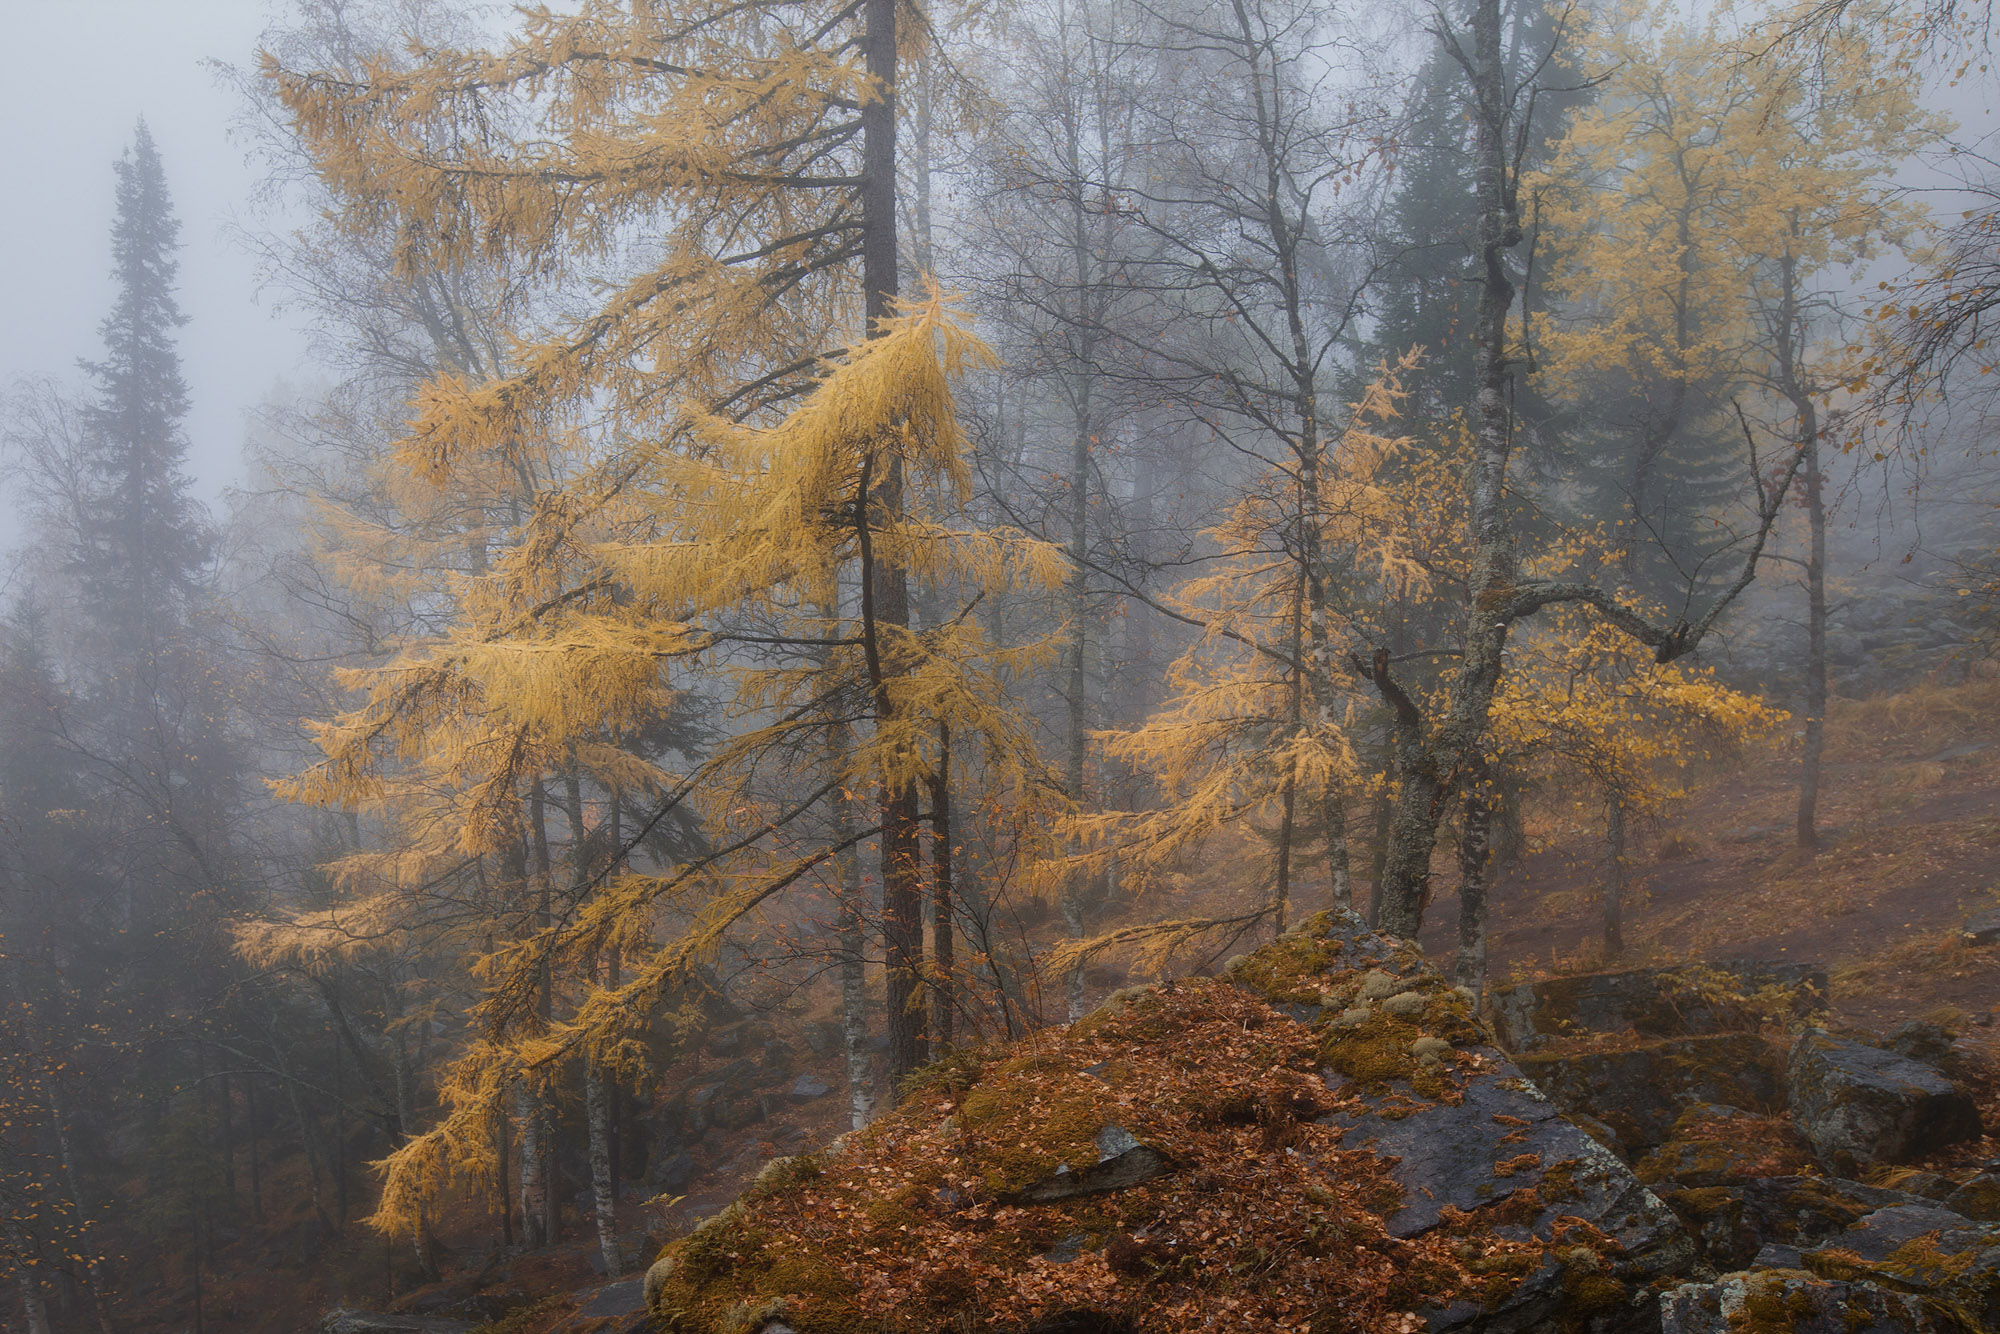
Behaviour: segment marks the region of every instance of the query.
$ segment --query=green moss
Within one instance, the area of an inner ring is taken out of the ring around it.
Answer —
[[[1091,1013],[1071,1024],[1068,1031],[1073,1040],[1097,1035],[1110,1025],[1136,1018],[1142,1021],[1127,1036],[1134,1038],[1162,1035],[1157,1025],[1144,1022],[1149,1018],[1157,1019],[1165,1013],[1165,1007],[1153,986],[1136,986],[1115,990]]]
[[[1233,981],[1274,1004],[1294,1003],[1319,1004],[1327,986],[1327,973],[1338,970],[1343,952],[1322,938],[1325,923],[1323,915],[1302,923],[1298,928],[1252,954],[1231,960],[1224,973]],[[1316,921],[1320,929],[1312,929]]]
[[[1449,1067],[1435,1056],[1425,1059],[1411,1050],[1419,1037],[1442,1036],[1446,1040],[1470,1023],[1470,1009],[1456,993],[1441,992],[1428,997],[1425,1009],[1413,1016],[1398,1016],[1375,1009],[1357,1024],[1326,1023],[1321,1031],[1320,1056],[1323,1063],[1365,1090],[1380,1090],[1393,1081],[1403,1081],[1421,1098],[1438,1099],[1454,1086]],[[1434,1031],[1440,1027],[1448,1031],[1441,1035]]]
[[[761,1287],[782,1297],[787,1322],[802,1334],[851,1334],[866,1327],[866,1323],[854,1304],[855,1286],[836,1268],[815,1255],[790,1253],[773,1263]]]
[[[780,1195],[801,1185],[821,1180],[824,1168],[817,1155],[805,1154],[774,1159],[761,1169],[744,1195],[745,1200],[757,1201]]]
[[[667,1248],[673,1264],[653,1306],[655,1318],[670,1334],[747,1334],[780,1315],[800,1334],[855,1334],[868,1327],[854,1304],[855,1288],[828,1256],[794,1247],[773,1247],[767,1234],[749,1223],[749,1215],[739,1202],[703,1222],[687,1237]]]
[[[1002,1196],[1013,1194],[1052,1174],[1059,1165],[1083,1166],[1097,1162],[1096,1135],[1113,1117],[1107,1087],[1095,1078],[1075,1072],[1059,1057],[1027,1057],[1002,1065],[966,1096],[959,1113],[969,1145],[973,1165],[988,1190]]]
[[[952,1097],[960,1096],[978,1083],[984,1072],[985,1062],[973,1049],[954,1048],[942,1056],[910,1072],[898,1085],[900,1100],[904,1101],[934,1093]]]
[[[1544,1170],[1537,1189],[1544,1201],[1551,1204],[1583,1198],[1583,1192],[1574,1179],[1581,1164],[1581,1159],[1569,1159],[1550,1165]]]
[[[1706,1220],[1714,1217],[1733,1203],[1735,1197],[1728,1187],[1706,1187],[1667,1192],[1664,1198],[1677,1214],[1684,1218]]]
[[[2000,1179],[1988,1178],[1967,1183],[1954,1191],[1948,1202],[1949,1207],[1968,1218],[1984,1221],[2000,1221]]]
[[[1568,1268],[1563,1284],[1566,1298],[1563,1315],[1566,1322],[1574,1322],[1577,1327],[1587,1324],[1590,1318],[1618,1308],[1630,1298],[1626,1285],[1614,1276],[1600,1272],[1583,1272]]]
[[[741,1202],[736,1202],[701,1223],[687,1236],[668,1249],[676,1260],[674,1277],[693,1286],[701,1286],[731,1273],[747,1259],[754,1263],[765,1242],[764,1234],[749,1224],[747,1211]]]

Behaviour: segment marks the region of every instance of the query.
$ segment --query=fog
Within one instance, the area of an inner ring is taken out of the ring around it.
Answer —
[[[236,91],[221,84],[207,62],[247,63],[273,10],[265,0],[0,0],[0,27],[16,60],[0,87],[0,172],[10,200],[0,222],[0,381],[38,375],[74,380],[77,360],[101,354],[97,328],[112,297],[108,233],[113,189],[112,164],[129,145],[136,120],[145,117],[160,147],[181,226],[182,357],[194,404],[186,425],[199,495],[211,502],[240,475],[246,413],[282,377],[297,377],[306,344],[296,328],[260,300],[254,263],[229,234],[251,209],[260,181],[230,131],[242,108]],[[8,515],[0,544],[12,546],[20,532]]]
[[[637,1270],[762,1171],[916,1097],[962,1098],[956,1153],[992,1145],[955,1061],[1100,1013],[1139,1015],[1148,986],[1335,920],[1425,944],[1451,976],[1445,1009],[1361,978],[1295,993],[1374,1052],[1363,1078],[1443,1091],[1488,984],[1559,961],[1528,920],[1607,970],[1694,949],[1648,897],[1655,861],[1721,899],[1911,836],[1886,801],[1861,813],[1841,718],[1992,714],[2000,633],[2000,486],[1986,309],[2000,311],[1992,77],[1944,38],[1916,63],[1836,3],[1752,54],[1742,25],[1776,10],[1568,10],[1526,0],[1022,0],[962,6],[912,40],[913,0],[573,0],[511,9],[462,0],[1,0],[0,182],[0,960],[0,1328],[39,1334],[294,1334],[335,1304],[417,1310],[543,1334],[550,1291]],[[1235,1098],[1204,1121],[1275,1154],[1346,1067],[1297,1048],[1310,1098]],[[973,1167],[892,1200],[1007,1213],[1041,1187]],[[1754,776],[1759,864],[1696,858]],[[1075,1282],[1068,1225],[993,1250]],[[837,1328],[1055,1328],[870,1310]],[[1195,1271],[1164,1250],[1106,1282],[1162,1292]],[[1380,1220],[1270,1254],[1360,1255]],[[1937,767],[2000,741],[1931,739]],[[1559,859],[1566,888],[1524,894]]]

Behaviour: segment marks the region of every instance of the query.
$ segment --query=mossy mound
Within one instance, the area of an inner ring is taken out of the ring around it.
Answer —
[[[648,1299],[660,1327],[685,1334],[751,1334],[780,1323],[801,1334],[888,1330],[1027,1331],[1082,1321],[1094,1328],[1251,1331],[1409,1328],[1412,1312],[1484,1311],[1501,1307],[1530,1276],[1564,1276],[1586,1286],[1618,1260],[1608,1252],[1578,1260],[1579,1235],[1537,1239],[1516,1220],[1458,1213],[1419,1235],[1399,1235],[1385,1224],[1404,1199],[1385,1158],[1341,1143],[1354,1116],[1408,1115],[1461,1101],[1466,1079],[1494,1075],[1468,1004],[1404,947],[1324,938],[1321,918],[1230,967],[1229,978],[1186,981],[1125,993],[1079,1024],[988,1051],[960,1054],[910,1085],[901,1108],[825,1155],[776,1167],[738,1204],[670,1247],[648,1278]],[[1092,1178],[1115,1156],[1153,1154],[1146,1173]],[[1629,1300],[1628,1285],[1601,1278],[1606,1303]]]

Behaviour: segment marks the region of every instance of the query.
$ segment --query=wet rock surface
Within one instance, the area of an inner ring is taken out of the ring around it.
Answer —
[[[1403,1112],[1397,1099],[1372,1101],[1368,1111],[1329,1118],[1350,1131],[1344,1142],[1396,1160],[1391,1174],[1403,1189],[1402,1204],[1387,1220],[1392,1235],[1411,1238],[1444,1224],[1448,1211],[1507,1218],[1504,1225],[1547,1241],[1582,1222],[1614,1243],[1603,1252],[1594,1252],[1580,1276],[1576,1265],[1550,1259],[1500,1303],[1461,1302],[1425,1312],[1432,1330],[1507,1330],[1535,1328],[1575,1306],[1580,1277],[1604,1304],[1593,1328],[1644,1327],[1650,1289],[1663,1279],[1686,1273],[1695,1259],[1694,1245],[1677,1217],[1614,1156],[1561,1114],[1495,1052],[1492,1071],[1467,1080],[1462,1101],[1384,1118],[1382,1111]]]

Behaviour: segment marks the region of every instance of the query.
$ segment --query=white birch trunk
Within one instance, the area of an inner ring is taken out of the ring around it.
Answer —
[[[608,1275],[615,1277],[623,1273],[623,1262],[616,1237],[615,1200],[611,1169],[610,1122],[610,1090],[596,1059],[586,1059],[585,1088],[589,1162],[595,1206],[595,1214],[599,1245]]]
[[[522,1220],[522,1240],[527,1247],[534,1248],[546,1244],[548,1237],[546,1222],[548,1185],[542,1131],[542,1116],[538,1097],[523,1085],[516,1090],[516,1112],[518,1124],[517,1155],[519,1162],[519,1195]]]
[[[27,1334],[50,1334],[50,1325],[46,1306],[41,1295],[38,1281],[32,1272],[23,1269],[18,1280],[25,1326]]]

